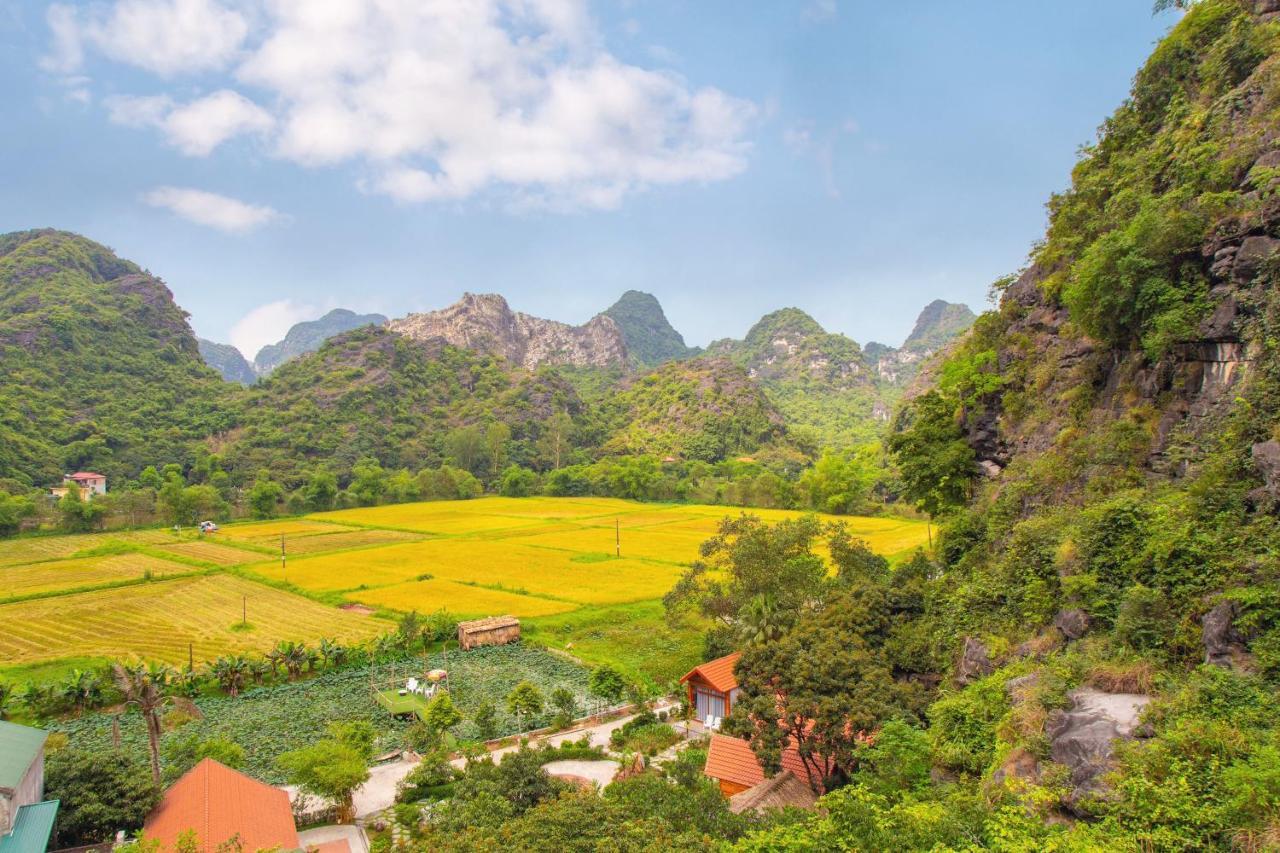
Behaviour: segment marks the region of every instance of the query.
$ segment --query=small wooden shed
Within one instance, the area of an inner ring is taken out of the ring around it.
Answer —
[[[519,619],[509,615],[476,620],[460,622],[458,626],[458,640],[461,650],[468,650],[478,646],[501,645],[518,641],[521,636]]]

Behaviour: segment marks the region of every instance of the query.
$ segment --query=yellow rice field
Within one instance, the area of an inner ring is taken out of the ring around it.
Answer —
[[[155,578],[198,571],[193,567],[143,554],[121,554],[108,556],[57,560],[26,565],[0,568],[0,599],[9,599],[131,580],[142,580],[148,572]]]
[[[416,581],[372,590],[353,592],[350,597],[356,601],[374,606],[406,611],[433,612],[444,607],[457,617],[470,618],[499,614],[508,614],[520,617],[546,616],[578,609],[577,604],[499,590],[477,587],[446,580],[434,579],[425,581]]]
[[[78,594],[38,599],[0,606],[0,661],[11,664],[76,656],[118,658],[134,655],[173,663],[186,662],[190,642],[196,660],[206,660],[228,653],[266,650],[282,639],[312,639],[328,636],[348,642],[368,639],[387,630],[387,622],[312,602],[307,599],[226,574],[216,574]],[[247,606],[249,630],[234,630],[241,620],[242,605]]]
[[[354,641],[387,631],[390,622],[334,607],[344,601],[392,611],[434,611],[442,608],[459,617],[511,614],[535,620],[546,616],[589,623],[591,615],[657,605],[723,518],[744,510],[717,506],[643,504],[602,498],[484,498],[470,501],[434,502],[344,510],[295,519],[226,525],[215,535],[199,538],[191,531],[150,530],[0,541],[0,599],[33,596],[0,607],[0,666],[87,656],[121,657],[131,654],[171,661],[184,660],[190,642],[198,659],[268,647],[283,639],[313,642],[326,635]],[[826,518],[844,523],[879,553],[894,557],[925,543],[928,532],[923,522],[892,518]],[[217,567],[200,575],[85,592],[73,590],[140,578],[149,569],[154,578],[202,570],[181,560]],[[122,540],[149,553],[93,556]],[[769,521],[799,517],[800,513],[771,510],[746,510]],[[247,599],[251,631],[232,630]],[[275,554],[284,535],[289,558],[283,571]],[[614,556],[620,534],[621,557]],[[295,591],[277,588],[286,581]]]

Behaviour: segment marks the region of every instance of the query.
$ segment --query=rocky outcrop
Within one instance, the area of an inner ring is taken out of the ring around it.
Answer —
[[[1234,667],[1236,662],[1244,653],[1243,638],[1235,627],[1235,621],[1238,611],[1234,601],[1223,601],[1211,608],[1201,619],[1203,645],[1205,650],[1205,663],[1229,669]]]
[[[995,671],[995,665],[986,646],[979,640],[973,637],[965,637],[956,670],[956,679],[959,684],[966,685],[991,674]]]
[[[1076,640],[1081,638],[1088,632],[1091,620],[1086,612],[1078,608],[1062,610],[1054,619],[1053,624],[1063,635],[1067,640]]]
[[[254,370],[264,377],[286,362],[301,355],[316,351],[329,339],[342,333],[369,325],[379,326],[387,323],[387,318],[379,314],[360,315],[346,309],[334,309],[317,320],[301,322],[292,326],[280,342],[263,347],[254,358]]]
[[[561,365],[601,367],[624,366],[628,363],[628,353],[622,332],[613,318],[598,315],[582,326],[574,326],[513,311],[502,296],[493,294],[478,295],[466,293],[459,302],[442,310],[411,315],[389,322],[388,329],[409,338],[418,340],[439,339],[455,346],[500,356],[515,364],[531,369],[546,365]]]
[[[1089,800],[1105,794],[1105,789],[1102,777],[1110,770],[1116,741],[1142,735],[1139,717],[1150,701],[1150,697],[1140,694],[1108,694],[1089,688],[1080,688],[1067,695],[1072,704],[1070,710],[1055,710],[1045,722],[1045,730],[1050,740],[1050,753],[1052,760],[1065,766],[1070,772],[1071,791],[1066,802],[1067,807],[1078,814],[1086,814]]]

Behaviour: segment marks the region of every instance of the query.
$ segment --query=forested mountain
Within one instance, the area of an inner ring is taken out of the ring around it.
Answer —
[[[686,358],[697,354],[699,350],[693,347],[688,347],[680,333],[671,326],[658,300],[650,294],[632,290],[625,292],[615,304],[601,313],[613,319],[621,331],[630,356],[638,365],[653,366],[668,361]]]
[[[0,450],[0,478],[31,484],[57,483],[65,471],[89,469],[117,478],[160,460],[189,460],[191,438],[221,432],[239,417],[235,389],[204,364],[186,318],[161,280],[86,238],[52,229],[0,235]]]
[[[967,305],[935,300],[925,307],[918,316],[913,329],[899,349],[876,342],[869,342],[864,348],[864,356],[874,368],[884,390],[886,407],[891,408],[896,403],[900,392],[910,387],[924,365],[973,325],[976,317]]]
[[[303,354],[315,351],[328,339],[343,332],[369,325],[384,325],[389,319],[380,314],[360,315],[346,309],[333,309],[317,320],[300,322],[292,326],[280,342],[263,347],[255,356],[253,365],[257,374],[265,376],[287,361]]]
[[[818,614],[801,617],[775,641],[743,655],[741,706],[773,724],[791,686],[765,680],[780,669],[824,672],[795,686],[797,701],[820,709],[814,747],[846,764],[849,784],[824,800],[826,816],[755,839],[747,849],[1272,850],[1280,836],[1280,692],[1280,279],[1280,24],[1274,2],[1201,0],[1190,7],[1138,74],[1129,98],[1106,122],[1073,171],[1071,188],[1049,201],[1050,226],[1026,270],[1005,282],[998,309],[983,315],[937,369],[931,387],[903,408],[889,442],[907,494],[942,522],[934,562],[922,557],[886,575],[871,568],[848,581],[857,594],[829,600]],[[875,745],[849,743],[848,725],[821,727],[848,718],[883,728]],[[835,631],[843,654],[824,659]],[[889,722],[904,714],[919,730]]]
[[[723,357],[744,368],[783,414],[790,425],[815,437],[816,442],[849,445],[872,440],[882,431],[890,410],[882,402],[875,375],[858,344],[844,335],[828,333],[810,316],[797,308],[786,308],[765,316],[749,330],[743,341],[719,340],[708,346],[708,355]]]
[[[207,365],[215,370],[227,381],[247,386],[256,381],[258,374],[237,348],[231,345],[218,343],[199,337],[197,341],[200,356]]]

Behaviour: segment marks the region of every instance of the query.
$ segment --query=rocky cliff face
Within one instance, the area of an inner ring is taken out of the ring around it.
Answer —
[[[629,356],[622,331],[612,318],[599,314],[582,326],[574,326],[513,311],[502,296],[494,294],[479,295],[467,293],[459,302],[442,310],[411,315],[389,322],[388,328],[410,339],[423,340],[437,338],[455,346],[501,356],[514,364],[530,369],[546,365],[567,365],[581,367],[610,367],[627,365]]]

